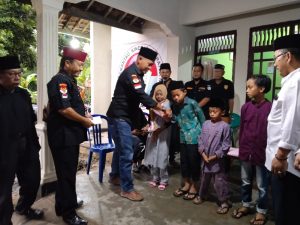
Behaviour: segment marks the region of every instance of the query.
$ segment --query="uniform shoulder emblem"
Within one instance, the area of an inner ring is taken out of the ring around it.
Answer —
[[[140,81],[137,76],[136,74],[132,74],[131,77],[133,83],[139,83]]]
[[[141,81],[140,80],[136,74],[132,74],[131,77],[133,85],[134,88],[137,89],[142,88]]]
[[[59,86],[59,90],[62,95],[62,98],[68,98],[68,94],[67,85],[66,83],[60,83]]]

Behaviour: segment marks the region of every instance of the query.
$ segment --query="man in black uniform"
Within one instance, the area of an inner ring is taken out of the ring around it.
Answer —
[[[198,64],[193,65],[192,72],[192,79],[194,80],[185,83],[185,87],[187,91],[187,96],[192,99],[193,99],[198,102],[199,105],[202,109],[204,113],[206,119],[209,119],[209,115],[208,111],[209,105],[209,101],[211,97],[211,89],[209,85],[208,86],[208,81],[202,79],[202,75],[204,67],[201,63],[196,63]]]
[[[225,67],[221,64],[216,64],[214,67],[214,79],[210,80],[209,83],[210,86],[212,91],[212,96],[215,98],[219,98],[223,100],[225,104],[225,112],[223,118],[224,121],[229,123],[230,121],[230,115],[233,111],[234,101],[234,87],[233,83],[229,80],[223,78],[225,72],[224,71]]]
[[[41,219],[43,216],[43,211],[30,208],[36,198],[40,183],[40,168],[39,153],[40,147],[37,134],[35,128],[36,116],[33,110],[30,95],[26,90],[18,87],[22,73],[18,57],[12,56],[0,57],[0,122],[1,126],[0,131],[0,169],[1,173],[0,178],[0,225],[12,225],[11,218],[13,213],[12,194],[12,188],[16,173],[20,187],[19,193],[20,197],[16,206],[16,213],[24,215],[29,219]]]
[[[161,110],[161,106],[154,101],[151,97],[144,92],[145,85],[143,80],[143,76],[152,66],[156,58],[157,54],[155,51],[145,47],[141,47],[136,62],[131,65],[122,72],[117,81],[112,101],[107,112],[107,115],[110,119],[110,126],[112,126],[113,134],[113,138],[116,145],[116,148],[113,154],[112,165],[112,170],[110,176],[110,182],[114,184],[121,183],[121,197],[123,197],[133,201],[142,201],[143,197],[141,194],[134,190],[133,181],[131,172],[133,155],[133,146],[131,134],[133,123],[137,118],[136,116],[138,112],[140,103],[141,103],[148,108],[153,108]]]
[[[59,73],[55,75],[47,85],[50,110],[47,120],[48,139],[52,154],[56,170],[57,180],[57,186],[55,200],[55,208],[57,216],[62,216],[64,221],[68,224],[81,225],[87,224],[87,221],[79,217],[74,209],[78,208],[76,189],[76,176],[79,153],[79,144],[86,140],[86,129],[93,125],[92,121],[85,116],[85,108],[77,84],[76,79],[82,71],[84,62],[87,54],[83,52],[69,48],[63,48],[63,56],[61,60]]]
[[[171,90],[174,83],[174,80],[171,79],[171,67],[169,63],[161,63],[159,72],[162,80],[154,84],[151,90],[150,95],[152,97],[153,97],[154,91],[157,85],[162,84],[166,85],[167,91],[167,97],[171,104],[173,103],[172,95],[171,94]],[[179,164],[175,162],[175,154],[176,152],[180,152],[179,133],[179,129],[177,124],[172,122],[171,127],[172,125],[170,138],[169,153],[169,164],[175,168],[179,168]]]

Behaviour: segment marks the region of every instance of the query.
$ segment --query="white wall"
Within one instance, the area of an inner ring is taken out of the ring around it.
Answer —
[[[91,95],[92,109],[92,113],[99,113],[105,115],[111,100],[110,96],[111,88],[110,84],[111,82],[111,27],[109,26],[97,23],[91,22],[90,30],[91,44],[91,79],[92,91]]]
[[[232,16],[240,15],[245,13],[254,12],[261,10],[292,4],[298,2],[297,0],[222,0],[211,0],[207,1],[191,0],[180,1],[180,14],[179,16],[180,20],[180,24],[193,24],[227,17]]]
[[[239,113],[241,105],[245,103],[245,84],[247,75],[248,57],[249,35],[249,29],[252,27],[271,24],[276,23],[283,22],[291,20],[296,20],[300,19],[300,8],[294,8],[296,9],[287,10],[280,12],[273,13],[241,19],[218,23],[213,25],[201,26],[195,29],[195,36],[203,35],[213,33],[221,32],[231,30],[237,30],[237,44],[236,46],[237,50],[236,54],[235,73],[235,91],[236,91],[234,111]]]

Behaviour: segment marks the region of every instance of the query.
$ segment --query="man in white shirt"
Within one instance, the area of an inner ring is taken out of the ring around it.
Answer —
[[[274,45],[274,65],[280,73],[282,77],[281,88],[277,98],[273,102],[273,106],[268,118],[268,136],[266,152],[266,161],[265,165],[268,170],[272,172],[272,185],[275,221],[276,225],[295,225],[299,219],[298,215],[299,211],[300,193],[300,104],[300,34],[281,37],[275,40]]]

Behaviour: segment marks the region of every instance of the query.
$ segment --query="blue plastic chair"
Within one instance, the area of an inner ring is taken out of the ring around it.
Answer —
[[[235,144],[236,140],[234,140],[234,135],[235,135],[237,131],[240,126],[240,116],[238,114],[234,113],[232,113],[231,116],[231,120],[230,124],[231,132],[232,146],[235,147]]]
[[[111,128],[112,127],[108,126],[107,117],[103,115],[99,114],[95,114],[94,113],[93,118],[98,117],[100,117],[102,121],[102,124],[96,124],[91,127],[88,131],[88,135],[90,146],[88,159],[87,164],[87,174],[89,175],[90,168],[92,159],[93,153],[99,153],[99,182],[102,183],[103,181],[103,175],[105,167],[106,159],[106,154],[115,150],[115,145],[112,140],[112,133]],[[104,143],[103,144],[101,135],[103,131],[101,125],[103,125],[103,121],[106,121],[108,128],[108,143]]]

